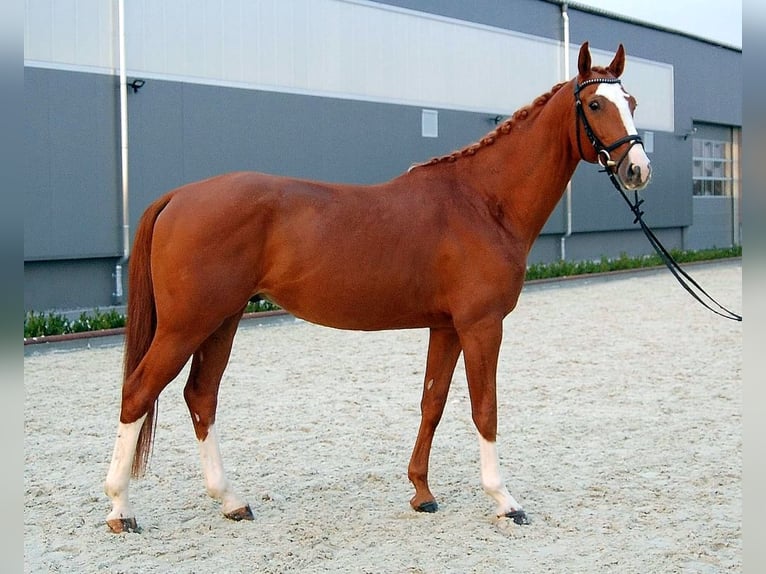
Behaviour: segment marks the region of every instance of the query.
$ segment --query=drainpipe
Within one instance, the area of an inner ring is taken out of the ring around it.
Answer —
[[[123,268],[127,264],[130,254],[130,232],[128,178],[128,128],[126,58],[125,51],[125,25],[124,0],[118,0],[118,32],[120,107],[121,182],[122,210],[122,256],[115,266],[113,274],[114,282],[114,291],[112,295],[112,301],[114,305],[120,305],[124,303],[123,286]]]
[[[570,57],[569,50],[570,42],[569,19],[566,1],[561,4],[561,10],[563,30],[563,47],[564,81],[568,81],[570,76]],[[566,230],[560,241],[560,260],[566,260],[566,241],[572,234],[572,189],[571,178],[566,187],[565,196],[565,206]]]

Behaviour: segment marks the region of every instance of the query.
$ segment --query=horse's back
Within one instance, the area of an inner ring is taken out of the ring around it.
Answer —
[[[185,185],[171,192],[170,201],[157,219],[152,257],[157,295],[169,299],[204,300],[214,296],[230,302],[227,311],[233,312],[251,296],[259,293],[297,315],[314,322],[347,328],[374,329],[384,326],[412,326],[437,320],[445,305],[439,299],[439,284],[435,264],[443,235],[442,214],[437,204],[428,205],[416,191],[389,183],[373,186],[337,185],[250,172],[236,172]],[[409,309],[410,301],[418,310]]]

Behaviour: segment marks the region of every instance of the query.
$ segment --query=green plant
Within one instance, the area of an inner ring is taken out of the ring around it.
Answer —
[[[115,310],[111,310],[107,312],[103,313],[96,307],[93,315],[89,315],[85,312],[81,313],[79,318],[71,323],[72,332],[84,332],[88,331],[109,329],[116,328],[120,328],[125,326],[125,316]]]
[[[27,312],[24,318],[24,338],[46,336],[69,332],[70,327],[69,322],[66,318],[61,315],[51,313],[45,314],[41,313]]]
[[[260,299],[249,302],[245,310],[246,313],[256,313],[260,312],[280,310],[279,306],[265,299]]]
[[[60,314],[50,313],[36,313],[32,311],[25,313],[24,322],[24,338],[47,336],[124,327],[125,323],[125,316],[114,309],[103,313],[97,308],[90,314],[84,312],[80,314],[79,318],[73,321]]]
[[[664,264],[659,255],[655,254],[634,257],[630,257],[623,253],[619,257],[611,259],[602,256],[599,260],[574,262],[568,261],[559,261],[543,264],[533,264],[528,266],[526,280],[534,280],[633,269],[661,266]],[[726,248],[714,248],[699,250],[670,250],[671,256],[680,263],[715,260],[725,258],[738,257],[742,255],[742,246],[735,246]]]

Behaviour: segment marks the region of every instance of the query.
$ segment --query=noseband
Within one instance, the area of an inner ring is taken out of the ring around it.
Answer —
[[[582,125],[589,140],[597,153],[598,162],[611,177],[618,170],[620,165],[628,154],[633,145],[640,144],[643,148],[643,142],[638,134],[629,134],[608,145],[603,143],[593,130],[584,111],[580,94],[581,90],[588,85],[600,83],[615,84],[622,84],[618,78],[593,78],[576,84],[574,92],[577,115],[577,144],[580,155],[584,160],[584,156],[580,139],[580,125]],[[610,153],[625,143],[631,144],[617,162],[611,159]]]

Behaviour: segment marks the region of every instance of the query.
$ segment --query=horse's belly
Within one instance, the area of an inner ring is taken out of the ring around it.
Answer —
[[[264,296],[295,316],[310,322],[334,328],[357,330],[378,330],[429,327],[450,324],[449,313],[439,304],[438,297],[432,293],[428,295],[394,282],[376,281],[371,283],[359,277],[342,277],[335,280],[312,281],[308,280],[298,283],[286,282],[263,292]]]

